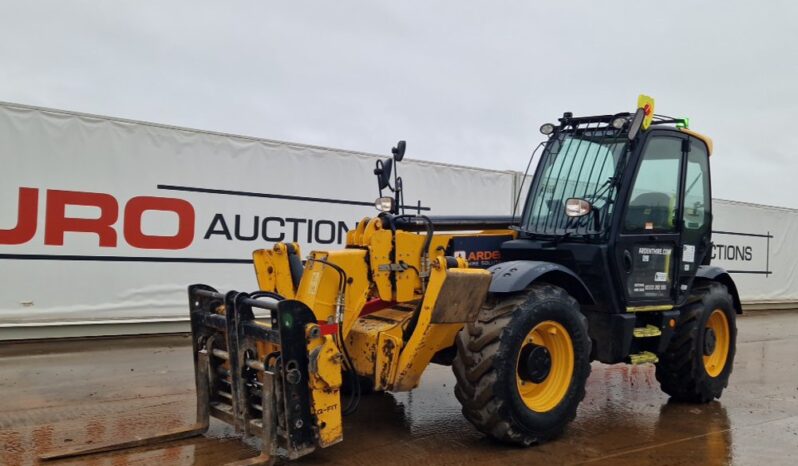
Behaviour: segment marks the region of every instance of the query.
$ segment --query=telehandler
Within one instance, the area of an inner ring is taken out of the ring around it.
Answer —
[[[262,453],[246,464],[270,463],[277,457],[294,459],[343,440],[342,417],[356,409],[361,390],[412,391],[430,362],[451,365],[456,379],[455,393],[465,417],[481,432],[501,442],[526,446],[544,442],[559,435],[576,414],[593,361],[637,364],[653,362],[662,390],[678,401],[705,403],[721,396],[732,370],[736,337],[735,314],[742,312],[736,286],[726,271],[709,265],[711,246],[710,139],[689,129],[687,120],[654,115],[654,100],[641,95],[635,112],[583,117],[565,113],[557,124],[544,124],[540,130],[546,136],[520,217],[431,217],[403,212],[402,183],[393,166],[404,156],[404,141],[393,148],[393,157],[377,163],[379,216],[363,219],[348,234],[344,250],[312,251],[303,262],[299,245],[281,243],[252,253],[260,290],[250,293],[231,291],[222,293],[207,285],[191,285],[188,290],[197,392],[197,424],[190,429],[168,432],[153,438],[47,454],[45,460],[185,438],[206,431],[210,415],[230,424],[246,436],[260,438]]]

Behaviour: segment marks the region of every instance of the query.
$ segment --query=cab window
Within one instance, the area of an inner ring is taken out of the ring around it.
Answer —
[[[654,137],[648,142],[638,169],[624,220],[624,229],[628,232],[644,232],[648,231],[665,232],[675,231],[676,226],[675,217],[677,208],[680,168],[680,164],[682,153],[682,139],[671,137]]]
[[[691,149],[687,160],[683,217],[685,228],[689,230],[701,230],[709,223],[711,215],[710,210],[711,203],[710,198],[708,155],[703,143],[696,141],[691,141]]]

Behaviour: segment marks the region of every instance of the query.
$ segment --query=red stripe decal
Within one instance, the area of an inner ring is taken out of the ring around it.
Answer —
[[[320,324],[321,334],[322,336],[327,335],[336,335],[338,332],[338,324],[334,323],[332,324]]]

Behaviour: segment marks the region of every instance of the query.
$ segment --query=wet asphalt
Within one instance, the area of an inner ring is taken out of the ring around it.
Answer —
[[[345,419],[345,441],[298,460],[293,464],[388,465],[478,464],[501,465],[521,464],[692,465],[798,465],[798,312],[753,312],[738,319],[738,348],[731,381],[721,400],[704,405],[674,404],[660,391],[651,365],[636,366],[595,364],[577,418],[559,439],[533,448],[518,448],[499,445],[479,434],[460,414],[460,407],[452,392],[454,380],[449,367],[431,365],[417,390],[409,393],[378,393],[365,396],[357,413]],[[0,344],[0,465],[37,465],[40,453],[91,443],[128,440],[190,425],[193,421],[195,407],[190,342],[185,336],[148,337]],[[127,465],[215,465],[255,456],[256,450],[239,439],[229,426],[213,420],[207,435],[153,447],[47,463],[54,465],[122,466]]]

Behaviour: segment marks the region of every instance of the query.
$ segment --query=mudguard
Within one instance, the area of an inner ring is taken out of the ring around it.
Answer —
[[[726,286],[727,289],[732,296],[735,309],[737,314],[742,314],[742,305],[736,285],[728,272],[720,266],[709,266],[703,265],[698,267],[696,274],[696,280],[702,279],[719,282]]]
[[[490,293],[505,293],[522,291],[535,281],[545,277],[545,281],[562,287],[583,304],[591,304],[595,302],[588,288],[578,275],[568,268],[556,263],[541,261],[516,260],[497,264],[487,269],[493,274],[492,280],[489,289]]]

